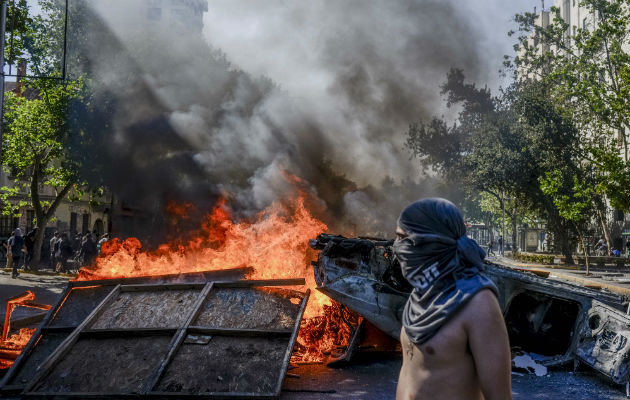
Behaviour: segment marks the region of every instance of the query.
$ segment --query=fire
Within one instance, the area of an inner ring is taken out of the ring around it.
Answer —
[[[14,310],[19,306],[47,310],[51,308],[51,305],[39,304],[34,302],[35,297],[34,293],[30,291],[26,291],[25,293],[11,298],[7,301],[7,305],[5,319],[2,334],[0,338],[0,369],[5,369],[10,367],[21,351],[26,346],[36,329],[23,328],[16,334],[9,335],[10,329],[11,317]]]
[[[253,267],[253,272],[248,275],[248,279],[266,279],[305,278],[309,288],[314,289],[316,285],[310,264],[313,257],[312,251],[308,246],[308,240],[327,230],[326,224],[314,217],[305,206],[306,194],[302,192],[293,199],[275,202],[251,221],[235,222],[225,199],[220,200],[202,222],[198,231],[184,239],[178,239],[163,245],[152,251],[144,250],[140,241],[134,237],[125,240],[113,239],[104,244],[94,266],[81,269],[77,280],[86,280],[158,275],[219,270],[240,267]],[[329,329],[339,331],[336,336],[325,333],[326,321],[333,316],[324,312],[331,305],[331,299],[313,289],[304,316],[308,320],[318,318],[318,324],[302,324],[299,341],[312,357],[303,357],[312,361],[321,356],[324,347],[339,345],[339,337],[349,336],[335,324],[330,324]],[[192,209],[191,205],[178,206],[169,204],[169,214],[185,218]]]

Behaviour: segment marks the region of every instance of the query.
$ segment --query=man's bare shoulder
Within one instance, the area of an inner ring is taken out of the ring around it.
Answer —
[[[490,323],[492,324],[499,323],[503,324],[503,316],[495,293],[489,289],[483,289],[474,295],[469,301],[462,312],[463,322],[466,327],[470,326],[470,324]]]

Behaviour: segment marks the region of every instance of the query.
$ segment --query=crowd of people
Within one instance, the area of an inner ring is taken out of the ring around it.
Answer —
[[[42,264],[48,257],[48,266],[56,272],[69,272],[70,270],[93,264],[103,243],[109,239],[108,234],[99,237],[97,232],[71,235],[67,232],[55,232],[51,238],[44,238],[41,250],[41,256]],[[29,269],[34,254],[35,240],[38,229],[37,226],[25,235],[19,227],[15,229],[7,241],[2,244],[7,260],[6,268],[12,268],[12,277],[16,279],[18,275],[18,268]]]

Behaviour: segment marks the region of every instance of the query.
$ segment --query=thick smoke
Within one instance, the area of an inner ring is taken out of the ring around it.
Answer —
[[[396,215],[407,203],[422,196],[444,194],[432,180],[419,181],[417,166],[404,147],[405,131],[410,123],[442,111],[438,87],[450,67],[463,68],[472,80],[482,79],[497,67],[480,56],[481,34],[465,9],[456,7],[457,2],[440,0],[369,1],[363,0],[293,2],[278,0],[259,2],[230,0],[209,2],[203,34],[174,24],[157,25],[147,19],[147,5],[171,4],[173,0],[151,1],[100,0],[82,3],[83,11],[75,14],[71,24],[69,70],[75,74],[87,72],[96,91],[94,101],[103,106],[93,117],[94,130],[102,133],[94,141],[94,160],[106,164],[105,181],[119,198],[146,212],[145,224],[153,230],[167,200],[188,201],[205,212],[219,196],[226,196],[236,211],[246,216],[297,190],[286,172],[299,177],[298,189],[309,191],[314,199],[313,209],[335,230],[356,234],[392,234]]]

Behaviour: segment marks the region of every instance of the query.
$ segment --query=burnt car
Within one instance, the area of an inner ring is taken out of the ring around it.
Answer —
[[[630,377],[630,321],[628,299],[624,296],[580,286],[517,270],[487,262],[485,273],[499,288],[499,301],[506,323],[512,348],[529,353],[535,353],[540,363],[546,366],[555,366],[572,362],[576,365],[581,362],[604,374],[617,384],[628,384]],[[320,251],[317,261],[313,263],[315,279],[319,290],[338,302],[352,310],[397,340],[402,327],[401,314],[412,288],[402,276],[400,265],[393,256],[392,247],[393,241],[369,238],[348,238],[326,234],[322,234],[309,242],[312,248]]]

